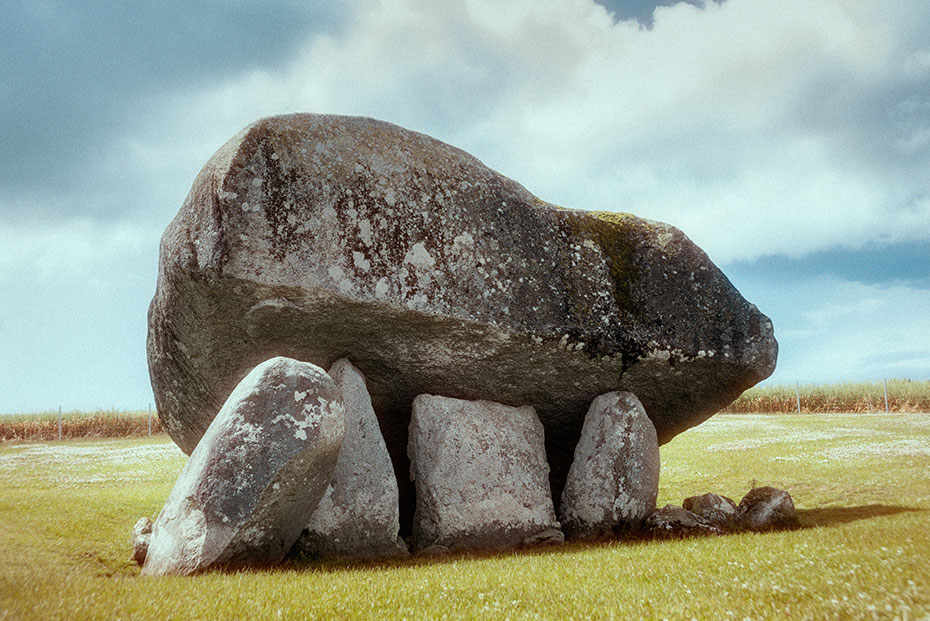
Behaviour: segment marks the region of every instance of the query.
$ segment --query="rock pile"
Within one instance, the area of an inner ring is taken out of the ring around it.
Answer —
[[[657,538],[679,538],[706,535],[719,535],[743,531],[763,531],[796,528],[799,524],[794,505],[789,492],[771,487],[763,487],[750,490],[737,506],[732,499],[712,493],[686,498],[682,507],[667,505],[650,516],[645,522],[644,531],[647,535]]]
[[[236,135],[208,161],[162,239],[157,290],[149,311],[148,362],[160,418],[169,434],[192,458],[152,531],[145,573],[183,573],[211,566],[275,562],[293,545],[300,554],[370,558],[406,553],[400,530],[417,550],[491,548],[561,541],[560,515],[569,536],[596,538],[639,527],[655,508],[659,445],[702,421],[773,371],[777,350],[770,321],[738,293],[704,253],[674,227],[624,214],[567,210],[544,202],[464,152],[424,135],[371,119],[300,114],[262,119]],[[270,366],[294,371],[286,380],[257,380]]]

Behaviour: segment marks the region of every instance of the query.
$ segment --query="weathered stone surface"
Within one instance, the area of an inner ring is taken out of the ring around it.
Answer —
[[[736,520],[740,527],[756,531],[762,531],[797,527],[798,523],[796,510],[789,492],[772,487],[761,487],[753,489],[744,496],[738,505]]]
[[[370,399],[363,374],[346,359],[339,359],[329,371],[342,397],[345,408],[346,431],[330,484],[295,546],[296,551],[303,555],[361,558],[369,559],[407,554],[407,547],[399,535],[399,505],[397,480]]]
[[[715,535],[721,535],[726,534],[724,530],[710,523],[699,516],[681,507],[673,505],[667,505],[651,515],[646,521],[644,527],[644,532],[652,537],[660,539]]]
[[[558,537],[551,532],[558,529],[549,487],[543,428],[531,406],[512,407],[486,401],[468,401],[432,395],[419,395],[414,399],[409,439],[410,475],[416,486],[416,509],[413,522],[414,548],[419,551],[438,545],[452,550],[498,550],[551,541]]]
[[[150,537],[152,531],[153,523],[151,519],[147,517],[143,517],[137,521],[132,530],[133,555],[132,558],[138,565],[143,565],[147,554]]]
[[[737,505],[732,499],[713,493],[707,493],[702,495],[686,498],[683,503],[683,508],[696,514],[712,524],[725,528],[732,526],[737,514]]]
[[[146,575],[187,574],[214,567],[262,566],[279,562],[296,541],[309,516],[322,497],[329,482],[345,432],[343,405],[335,384],[325,372],[314,365],[278,356],[257,366],[237,385],[190,457],[154,525],[142,574]]]
[[[599,538],[608,537],[618,532],[634,530],[655,511],[658,491],[660,458],[655,428],[635,395],[628,392],[612,392],[596,397],[588,410],[561,498],[559,513],[563,529],[570,538]]]
[[[192,451],[230,391],[253,366],[274,355],[285,355],[326,367],[345,355],[366,372],[369,390],[397,473],[406,472],[405,448],[411,403],[419,392],[534,406],[546,430],[554,491],[560,493],[588,405],[598,395],[619,389],[636,393],[654,423],[660,443],[701,422],[773,370],[777,349],[770,321],[742,297],[703,252],[676,228],[625,214],[568,210],[544,202],[467,154],[430,137],[371,119],[300,114],[261,119],[232,138],[205,164],[182,207],[162,238],[157,290],[149,311],[148,361],[159,414],[168,433],[186,453]],[[411,496],[405,484],[400,491],[408,524]]]

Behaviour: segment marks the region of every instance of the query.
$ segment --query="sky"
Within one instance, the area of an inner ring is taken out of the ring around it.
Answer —
[[[856,0],[688,0],[351,0],[344,2],[273,0],[262,2],[4,0],[0,7],[0,376],[0,413],[101,408],[143,409],[153,402],[145,355],[146,311],[155,289],[159,240],[210,154],[248,123],[264,116],[295,111],[372,116],[426,133],[466,150],[547,201],[574,208],[628,212],[675,225],[701,246],[748,299],[772,318],[780,347],[778,367],[767,383],[786,384],[930,377],[930,4],[920,0],[867,3]]]

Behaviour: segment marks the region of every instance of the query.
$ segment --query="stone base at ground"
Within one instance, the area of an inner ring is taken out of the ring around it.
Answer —
[[[153,523],[150,518],[144,517],[137,521],[132,530],[133,555],[132,558],[140,567],[144,564],[148,549]]]
[[[655,429],[638,399],[629,392],[612,392],[597,397],[589,407],[561,498],[559,517],[567,537],[591,539],[608,537],[616,533],[634,530],[655,511],[658,489],[660,457]]]
[[[683,508],[694,513],[710,523],[723,528],[732,528],[737,512],[737,505],[732,499],[713,493],[707,493],[702,495],[690,497],[683,501]]]
[[[188,461],[154,525],[142,575],[188,574],[214,567],[232,568],[273,565],[281,561],[291,548],[328,486],[345,432],[343,404],[335,384],[325,372],[314,365],[279,356],[257,366],[239,383],[219,412]]]
[[[708,522],[699,516],[681,507],[673,505],[667,505],[657,511],[646,520],[643,531],[646,535],[660,539],[715,535],[723,535],[726,531]]]
[[[740,502],[737,510],[736,521],[741,528],[756,531],[793,528],[798,526],[797,514],[790,494],[786,491],[771,487],[753,488]]]
[[[411,462],[411,477],[416,487],[416,509],[413,522],[414,549],[420,551],[441,546],[451,551],[468,550],[501,550],[534,543],[553,542],[558,539],[559,526],[556,520],[548,480],[549,468],[546,461],[543,429],[532,407],[512,407],[487,401],[470,401],[423,394],[414,399],[409,436],[409,455]]]
[[[398,486],[392,464],[375,415],[362,373],[346,359],[339,359],[329,371],[341,395],[345,406],[346,432],[330,484],[295,546],[295,552],[303,556],[344,557],[366,559],[407,555],[407,547],[399,535],[399,511]]]

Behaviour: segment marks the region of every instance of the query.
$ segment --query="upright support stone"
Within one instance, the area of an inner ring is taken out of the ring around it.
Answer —
[[[636,528],[655,511],[659,478],[659,450],[655,428],[636,396],[628,392],[610,392],[596,398],[589,407],[561,498],[560,516],[564,530],[570,538],[601,538]]]
[[[410,426],[408,454],[411,460],[411,476],[416,488],[416,508],[413,520],[414,547],[417,551],[506,549],[524,545],[559,542],[564,540],[555,517],[548,479],[549,469],[546,459],[543,428],[532,406],[512,407],[487,401],[472,401],[422,394],[414,399]]]
[[[330,483],[323,498],[313,513],[294,549],[302,555],[361,558],[368,559],[407,555],[407,547],[399,535],[399,507],[397,479],[367,390],[365,376],[346,359],[339,359],[329,372],[342,396],[346,412],[346,433]]]
[[[320,501],[329,482],[345,432],[344,410],[340,394],[329,375],[315,365],[277,356],[257,366],[235,388],[197,445],[154,524],[142,573],[146,575],[188,574],[214,567],[266,566],[280,562],[295,542],[309,515]]]

